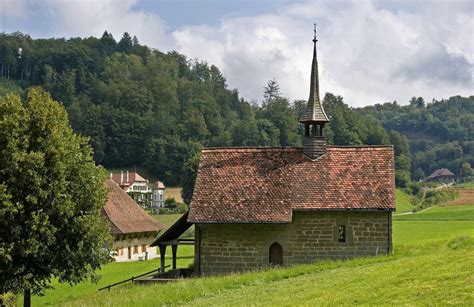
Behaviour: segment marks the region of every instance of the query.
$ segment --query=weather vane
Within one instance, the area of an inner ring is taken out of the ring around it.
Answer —
[[[318,24],[314,23],[314,35],[313,42],[317,42],[316,29],[316,25]]]

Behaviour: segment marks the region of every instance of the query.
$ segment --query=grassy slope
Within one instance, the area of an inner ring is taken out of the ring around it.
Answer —
[[[435,206],[419,212],[415,214],[404,215],[398,216],[394,216],[394,219],[401,220],[411,219],[412,220],[469,220],[474,222],[474,205],[452,205],[448,206]]]
[[[32,305],[58,304],[64,301],[80,297],[89,295],[96,292],[100,288],[119,281],[156,269],[160,266],[160,259],[156,258],[148,261],[140,261],[116,263],[116,262],[105,265],[99,273],[102,277],[97,284],[92,283],[89,281],[81,283],[73,287],[67,284],[63,284],[53,281],[52,286],[56,289],[47,290],[44,297],[32,296]],[[193,262],[193,246],[180,246],[178,249],[178,256],[177,263],[179,267],[186,267]],[[169,227],[173,223],[182,215],[177,214],[169,215],[158,215],[152,216]],[[171,264],[171,249],[168,247],[166,257],[166,265]]]
[[[448,214],[444,221],[394,221],[394,256],[385,256],[344,261],[325,261],[314,264],[244,274],[188,280],[175,283],[141,287],[130,285],[115,289],[113,295],[102,293],[69,302],[72,305],[131,305],[137,302],[144,306],[175,304],[202,305],[299,305],[303,302],[308,305],[331,304],[440,304],[474,304],[474,273],[471,269],[474,265],[474,229],[472,221],[448,220],[453,212],[442,206],[439,211],[447,210]],[[472,211],[474,207],[466,206]]]
[[[410,212],[412,211],[414,207],[411,203],[411,199],[412,197],[404,192],[398,189],[396,191],[396,212],[397,214],[401,213]]]
[[[461,188],[474,188],[474,180],[470,180],[472,181],[465,182],[457,185],[456,187]]]
[[[144,262],[122,263],[113,263],[105,266],[100,274],[105,275],[98,285],[86,283],[73,287],[53,283],[57,290],[47,291],[47,297],[33,297],[33,303],[37,305],[65,303],[91,305],[111,305],[140,303],[140,305],[175,304],[214,304],[229,303],[244,304],[283,303],[288,304],[305,301],[312,304],[323,303],[379,303],[388,300],[399,303],[415,302],[420,304],[438,302],[438,297],[442,302],[461,303],[470,302],[474,300],[468,291],[472,290],[474,273],[464,268],[474,265],[473,253],[474,249],[468,247],[457,251],[447,247],[448,240],[467,235],[474,236],[473,222],[453,220],[461,214],[467,214],[464,210],[450,206],[430,209],[440,216],[444,215],[444,221],[422,220],[408,220],[394,221],[393,227],[395,256],[360,259],[343,262],[322,262],[311,265],[254,273],[233,275],[225,277],[190,280],[172,284],[141,287],[131,285],[119,287],[108,292],[96,293],[100,287],[158,267],[159,259]],[[178,249],[179,257],[178,266],[184,267],[191,263],[192,248],[186,246]],[[179,215],[156,216],[165,224],[171,224]],[[474,206],[462,206],[470,217],[474,212]],[[393,287],[394,284],[406,284],[411,287],[407,293],[405,287]],[[409,216],[424,216],[430,210],[417,213]],[[374,290],[366,291],[366,284],[374,284]],[[271,291],[275,288],[282,293],[277,296]],[[461,287],[459,279],[467,286],[458,291]],[[455,298],[448,291],[460,294]],[[284,301],[291,296],[298,300]],[[310,283],[310,288],[304,287],[304,283]],[[328,300],[332,296],[338,299],[334,301]],[[319,297],[328,299],[323,301],[317,301]],[[304,297],[306,292],[313,298]],[[389,287],[390,291],[384,291],[384,287]],[[448,275],[448,267],[453,269]],[[384,278],[393,284],[385,283]],[[422,263],[420,269],[417,263]]]
[[[158,214],[156,215],[152,215],[152,217],[165,225],[169,227],[170,226],[176,222],[176,220],[183,214]]]
[[[445,222],[398,222],[393,234],[397,243],[406,240],[410,243],[403,246],[396,244],[396,251],[394,256],[363,258],[347,261],[325,261],[309,265],[297,266],[285,269],[276,269],[252,273],[187,280],[174,283],[141,287],[131,285],[119,288],[109,293],[101,293],[79,300],[68,302],[72,305],[131,305],[138,303],[143,306],[178,304],[199,305],[295,305],[342,304],[434,304],[445,303],[470,305],[474,303],[473,269],[467,269],[474,265],[474,239],[470,237],[448,241],[448,238],[457,237],[460,233],[474,236],[474,229],[459,224],[466,223],[457,221]],[[443,232],[438,232],[430,236],[425,233],[437,228],[445,228]],[[411,225],[411,231],[397,231]],[[427,228],[425,223],[429,223],[431,227]],[[452,225],[446,228],[447,223]]]

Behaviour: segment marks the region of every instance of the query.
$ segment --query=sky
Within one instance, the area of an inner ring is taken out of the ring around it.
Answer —
[[[119,41],[124,31],[136,36],[141,43],[165,52],[175,50],[193,59],[198,59],[218,66],[225,76],[230,88],[237,88],[245,99],[258,103],[262,101],[264,85],[273,78],[278,81],[282,94],[292,99],[308,99],[312,47],[313,23],[318,23],[318,55],[321,93],[329,92],[344,97],[344,101],[354,107],[396,101],[401,104],[407,104],[412,96],[423,97],[427,102],[456,95],[469,96],[474,94],[474,0],[359,0],[355,1],[325,0],[290,1],[286,0],[51,0],[0,0],[0,31],[8,33],[18,31],[30,34],[33,38],[101,36],[106,29]]]

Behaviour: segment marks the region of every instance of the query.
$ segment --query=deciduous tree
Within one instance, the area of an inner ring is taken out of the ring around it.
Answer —
[[[25,306],[30,305],[30,294],[41,294],[48,285],[52,278],[58,278],[60,282],[77,283],[89,277],[94,276],[93,272],[109,259],[109,253],[105,246],[109,236],[107,226],[99,213],[106,200],[107,191],[104,185],[105,172],[94,164],[91,148],[86,139],[74,133],[70,127],[65,109],[60,103],[53,101],[49,95],[40,88],[33,88],[28,92],[27,101],[23,103],[17,95],[8,95],[0,99],[0,293],[25,291]]]

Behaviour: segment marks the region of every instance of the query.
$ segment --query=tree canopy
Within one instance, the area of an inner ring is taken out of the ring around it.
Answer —
[[[118,42],[106,30],[101,38],[34,39],[22,33],[0,34],[0,95],[9,92],[23,93],[30,86],[39,84],[66,107],[73,130],[90,138],[95,161],[107,168],[142,166],[154,173],[168,185],[189,184],[184,165],[188,160],[193,160],[203,147],[230,146],[300,146],[301,125],[297,123],[306,105],[306,100],[291,101],[283,95],[277,80],[269,80],[262,92],[264,99],[261,104],[252,104],[242,98],[237,90],[229,88],[224,76],[217,67],[198,60],[192,60],[176,52],[164,53],[140,44],[134,34],[124,33]],[[337,145],[394,144],[396,154],[397,184],[404,187],[418,168],[427,175],[437,168],[446,167],[458,174],[464,161],[474,165],[474,114],[474,97],[456,97],[427,103],[420,97],[415,97],[405,107],[393,102],[361,108],[351,108],[340,95],[327,94],[324,100],[326,112],[331,119],[327,132],[328,143]],[[187,165],[197,165],[195,161]]]
[[[28,91],[26,101],[22,102],[18,95],[8,94],[0,99],[0,293],[12,292],[17,293],[25,289],[39,295],[48,286],[51,278],[58,278],[62,282],[77,283],[88,277],[110,257],[105,245],[108,239],[108,228],[99,211],[105,204],[107,193],[104,183],[106,176],[104,170],[96,166],[92,156],[92,150],[85,138],[78,135],[70,128],[66,111],[60,103],[52,100],[49,94],[38,88],[34,88]]]

